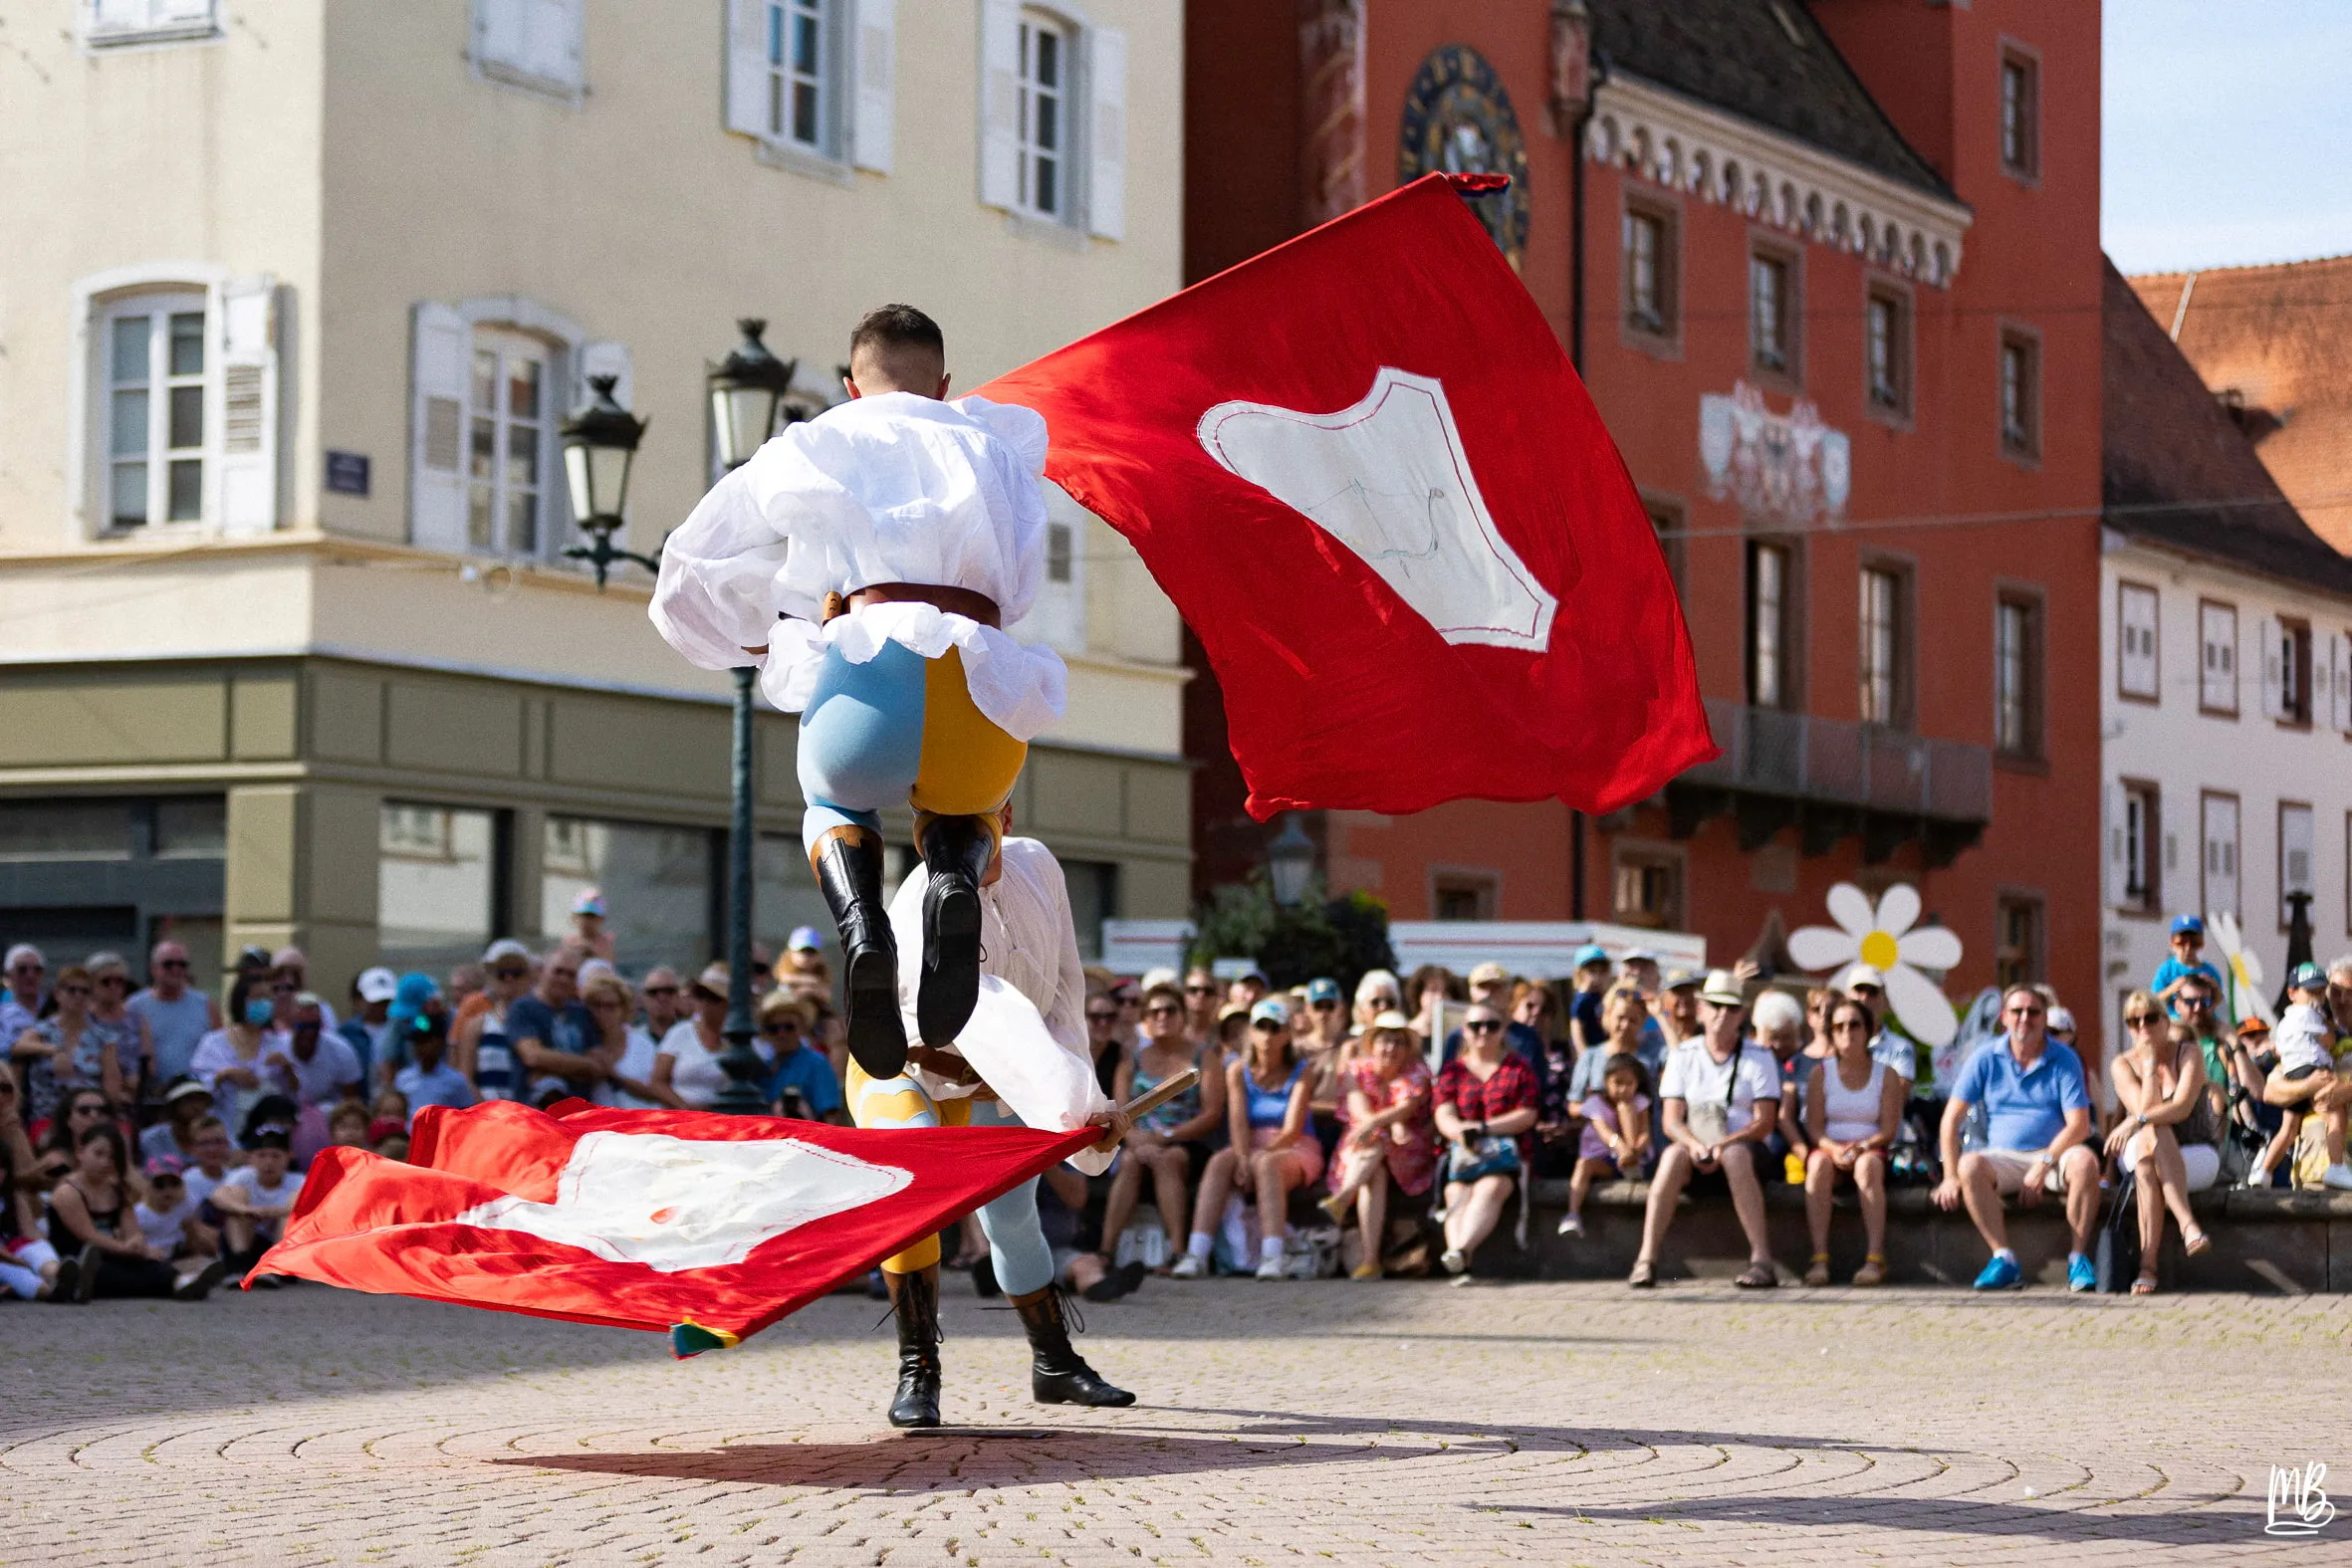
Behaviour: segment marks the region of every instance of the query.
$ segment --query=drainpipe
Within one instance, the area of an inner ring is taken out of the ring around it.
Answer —
[[[1584,0],[1554,0],[1551,10],[1552,89],[1550,106],[1555,129],[1567,139],[1570,152],[1569,359],[1581,379],[1584,368],[1585,331],[1585,138],[1593,111],[1596,87],[1605,76],[1605,63],[1595,62],[1590,49],[1590,17]],[[1587,819],[1582,810],[1570,808],[1570,916],[1577,921],[1587,918]]]

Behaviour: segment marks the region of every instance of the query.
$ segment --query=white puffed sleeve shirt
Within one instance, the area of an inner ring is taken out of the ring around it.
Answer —
[[[1002,876],[981,890],[983,962],[978,1004],[951,1052],[962,1056],[1009,1110],[1030,1128],[1070,1132],[1112,1108],[1097,1079],[1084,1023],[1085,982],[1061,868],[1049,848],[1035,839],[1008,835],[1002,846]],[[892,899],[889,913],[899,957],[901,1007],[910,1039],[918,1035],[915,1006],[922,962],[922,908],[928,869],[918,864]],[[969,1096],[973,1089],[918,1070],[915,1076],[935,1101]],[[1089,1149],[1067,1162],[1088,1175],[1107,1169],[1112,1155]]]
[[[1044,579],[1047,512],[1039,486],[1048,446],[1045,420],[1032,409],[968,396],[949,403],[903,391],[849,400],[779,434],[713,488],[665,544],[649,615],[665,640],[692,663],[714,670],[760,662],[769,699],[783,712],[805,709],[828,645],[854,664],[868,661],[892,641],[930,659],[958,647],[973,700],[982,713],[1020,741],[1028,740],[1063,716],[1067,671],[1053,650],[1024,646],[1005,632],[917,601],[871,604],[821,626],[823,597],[887,581],[952,586],[987,595],[1009,624],[1029,613]],[[744,650],[767,647],[764,660]]]

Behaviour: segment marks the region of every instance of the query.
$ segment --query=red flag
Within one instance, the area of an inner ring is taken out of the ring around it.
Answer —
[[[252,1272],[293,1274],[351,1288],[669,1333],[680,1355],[737,1342],[1099,1138],[1096,1129],[1058,1134],[1019,1128],[860,1130],[802,1121],[689,1112],[610,1110],[569,1100],[548,1113],[510,1102],[420,1112],[409,1165],[344,1147],[324,1150],[313,1163],[282,1237]]]
[[[1631,478],[1544,317],[1446,177],[1430,175],[981,387],[979,395],[1037,408],[1050,425],[1049,476],[1128,538],[1203,643],[1223,685],[1232,747],[1260,820],[1285,807],[1353,807],[1401,814],[1455,798],[1560,799],[1600,812],[1646,797],[1683,769],[1714,755],[1675,588]]]

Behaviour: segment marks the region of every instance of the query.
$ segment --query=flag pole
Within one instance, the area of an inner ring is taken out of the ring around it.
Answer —
[[[1201,1080],[1198,1067],[1188,1067],[1181,1072],[1156,1084],[1152,1088],[1119,1108],[1131,1126],[1143,1116],[1167,1101],[1193,1088]],[[1116,1147],[1123,1138],[1124,1133],[1107,1139],[1093,1147],[1106,1150]]]

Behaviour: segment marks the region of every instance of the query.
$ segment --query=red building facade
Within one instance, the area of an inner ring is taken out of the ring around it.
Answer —
[[[2004,0],[1466,0],[1440,8],[1405,0],[1193,0],[1188,10],[1187,273],[1197,280],[1435,165],[1508,169],[1516,208],[1483,213],[1581,370],[1651,508],[1680,587],[1722,758],[1633,809],[1582,822],[1563,805],[1461,802],[1403,819],[1336,810],[1306,816],[1332,888],[1375,892],[1398,918],[1599,919],[1700,931],[1717,957],[1772,947],[1777,931],[1820,921],[1831,884],[1909,882],[1966,949],[1952,991],[2024,975],[2086,1002],[2100,992],[2097,616],[2100,474],[2097,9]],[[1187,750],[1196,762],[1196,874],[1205,886],[1247,874],[1272,829],[1247,820],[1212,678],[1190,695]]]

